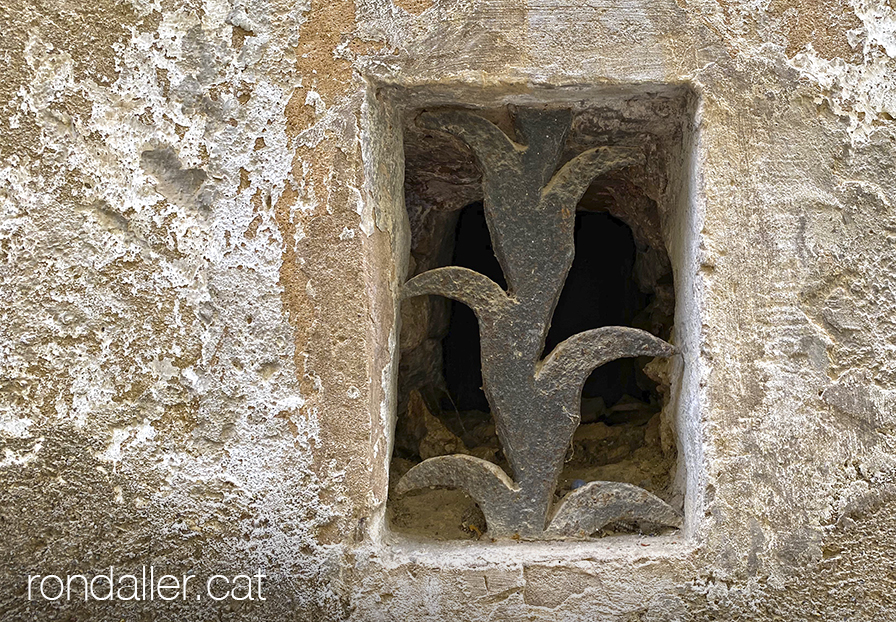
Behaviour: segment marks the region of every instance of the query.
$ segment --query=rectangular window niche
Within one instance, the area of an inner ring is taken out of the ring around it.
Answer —
[[[384,541],[498,546],[515,542],[595,542],[623,546],[647,535],[661,541],[686,540],[696,531],[701,494],[697,343],[701,323],[695,293],[698,207],[693,192],[696,96],[687,85],[651,85],[607,88],[564,88],[508,94],[438,87],[413,89],[382,86],[376,90],[369,140],[382,151],[370,173],[378,217],[392,232],[391,258],[379,270],[393,295],[391,360],[383,366],[385,417],[384,511],[376,523]]]

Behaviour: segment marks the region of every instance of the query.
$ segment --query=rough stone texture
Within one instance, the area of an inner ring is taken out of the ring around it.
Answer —
[[[45,2],[3,3],[0,165],[0,615],[5,620],[84,618],[102,608],[106,619],[375,620],[883,620],[895,618],[896,364],[896,10],[889,0],[597,0],[590,2],[495,0],[389,0]],[[418,103],[544,101],[571,87],[685,82],[700,96],[690,181],[692,216],[669,234],[678,296],[676,328],[691,336],[684,381],[696,389],[680,406],[680,437],[689,438],[685,528],[678,537],[605,539],[591,543],[424,543],[390,538],[383,525],[395,397],[396,291],[407,270],[408,224],[401,220],[401,93]],[[173,603],[77,605],[58,615],[24,599],[26,574],[148,565],[230,574],[262,567],[268,576],[269,600],[251,606]]]

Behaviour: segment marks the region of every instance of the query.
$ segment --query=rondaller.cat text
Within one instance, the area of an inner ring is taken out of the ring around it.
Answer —
[[[216,574],[203,581],[193,574],[177,575],[157,573],[153,566],[143,566],[138,574],[116,574],[114,567],[109,567],[109,572],[94,575],[76,574],[61,576],[52,574],[27,576],[27,600],[68,601],[80,600],[111,601],[143,601],[206,600],[262,601],[266,600],[262,594],[262,581],[266,576],[259,570],[255,575],[241,574],[230,576]]]

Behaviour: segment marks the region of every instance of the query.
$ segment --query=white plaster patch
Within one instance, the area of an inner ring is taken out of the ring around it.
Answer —
[[[9,412],[0,412],[0,435],[4,435],[13,438],[26,438],[30,436],[27,429],[35,423],[31,419],[24,417],[17,417]]]
[[[129,430],[117,428],[112,431],[112,439],[104,452],[96,457],[101,460],[113,463],[113,467],[122,460],[122,444],[129,436]]]
[[[144,419],[142,424],[125,428],[115,428],[112,432],[112,438],[105,451],[101,454],[97,455],[97,458],[103,461],[113,463],[113,472],[122,461],[128,451],[140,445],[146,444],[154,439],[156,435],[156,431],[148,420]]]
[[[43,438],[40,438],[30,451],[26,452],[15,452],[8,448],[4,449],[4,456],[0,463],[0,468],[6,468],[14,466],[22,467],[26,466],[36,459],[43,446]]]
[[[896,117],[896,35],[896,10],[883,0],[849,0],[862,24],[865,36],[863,49],[864,61],[861,65],[849,64],[839,58],[829,59],[820,57],[810,44],[807,51],[796,55],[790,63],[804,75],[819,85],[823,91],[815,98],[817,103],[827,102],[835,113],[849,119],[849,133],[854,143],[865,143],[876,130],[875,125],[884,113]],[[850,33],[850,41],[856,43],[860,40],[856,33]]]
[[[322,116],[326,111],[326,106],[321,96],[316,91],[309,89],[306,95],[304,104],[313,106],[316,116]]]

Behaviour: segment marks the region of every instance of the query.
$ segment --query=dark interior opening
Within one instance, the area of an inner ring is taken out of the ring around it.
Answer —
[[[442,343],[444,374],[448,395],[442,398],[443,411],[455,408],[459,411],[480,411],[488,413],[490,408],[482,388],[482,376],[478,322],[472,310],[461,302],[451,301],[450,306],[450,317],[448,331]],[[452,264],[474,270],[492,279],[506,290],[506,282],[493,250],[485,218],[483,204],[478,201],[461,210],[455,232],[455,243]]]
[[[654,298],[653,294],[642,292],[634,276],[637,249],[632,230],[623,222],[608,213],[579,210],[576,215],[575,234],[575,257],[554,313],[546,341],[544,356],[548,354],[562,341],[578,333],[605,326],[632,326],[643,328],[644,316]],[[627,396],[644,403],[656,403],[656,383],[643,373],[642,368],[648,360],[625,358],[608,363],[594,370],[584,385],[582,396],[584,403],[583,422],[592,418],[587,405],[591,399],[600,398],[606,406],[617,404]],[[621,422],[619,417],[606,415],[599,418],[610,424]]]
[[[565,339],[583,331],[604,326],[638,326],[653,298],[653,294],[642,292],[633,276],[637,249],[631,228],[607,212],[580,211],[576,214],[575,237],[576,250],[574,260],[556,308],[546,342],[544,356]],[[451,302],[448,330],[442,342],[443,366],[447,395],[443,396],[440,405],[444,411],[490,411],[482,387],[478,323],[471,309],[460,302]],[[616,404],[626,396],[645,403],[655,403],[656,384],[642,372],[645,361],[637,359],[621,359],[597,368],[587,380],[582,395],[584,401],[600,398],[607,407]],[[482,203],[477,201],[462,210],[456,226],[454,252],[451,264],[469,268],[487,276],[506,289],[506,283],[492,248]],[[610,425],[615,421],[612,415],[599,417]]]

